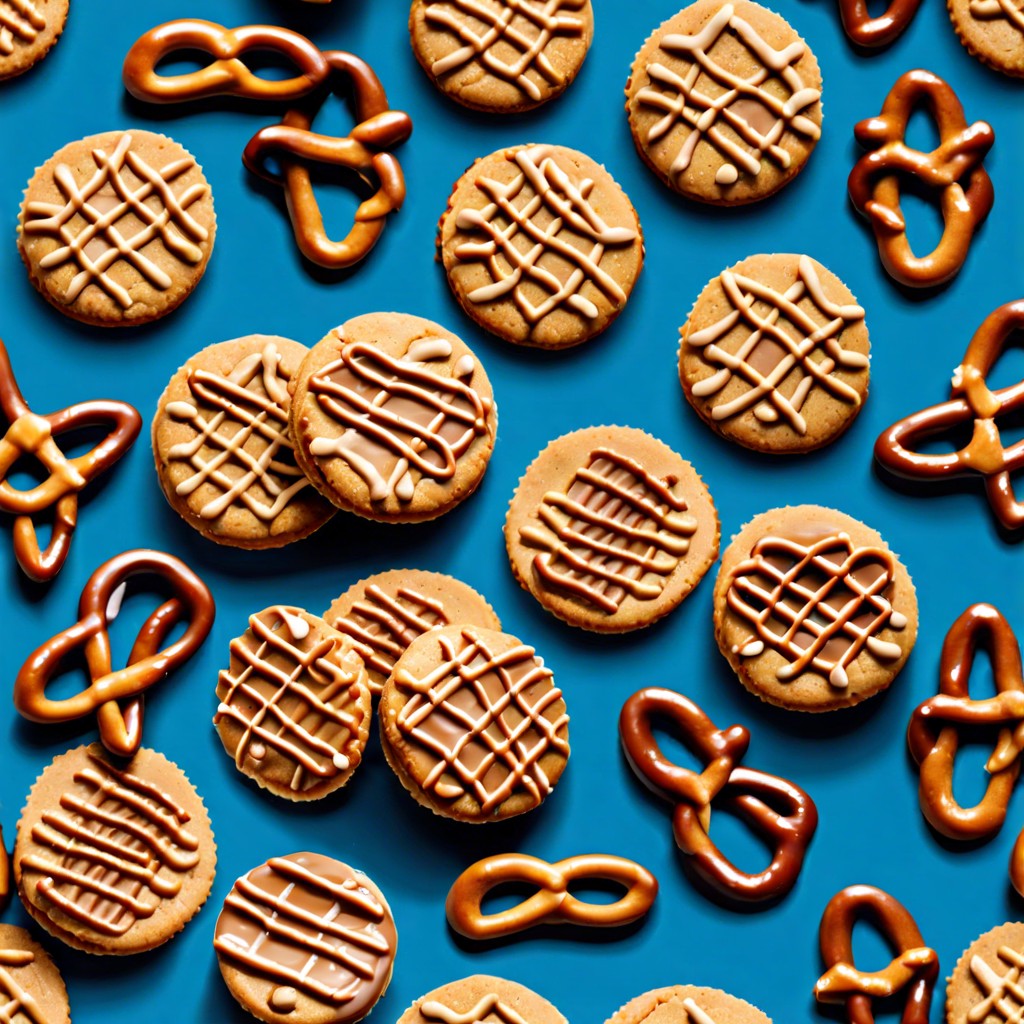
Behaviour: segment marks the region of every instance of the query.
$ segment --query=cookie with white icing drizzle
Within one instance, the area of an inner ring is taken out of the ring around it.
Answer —
[[[717,989],[690,985],[677,985],[647,992],[634,998],[615,1013],[605,1024],[772,1024],[771,1019],[759,1009],[742,999]]]
[[[11,925],[0,924],[0,1024],[70,1024],[70,1012],[67,991],[59,970],[47,952],[25,929]]]
[[[397,1024],[566,1024],[565,1018],[550,1002],[521,984],[501,978],[487,975],[475,975],[440,986],[419,998],[398,1020]]]
[[[947,981],[946,1024],[1006,1024],[1024,1019],[1024,922],[1009,922],[993,928],[976,939],[962,954]]]
[[[1019,0],[947,0],[948,11],[957,36],[970,54],[994,70],[1013,77],[1024,77],[1024,11]]]
[[[0,81],[20,75],[34,66],[48,54],[63,32],[68,14],[70,0],[0,0]]]
[[[335,514],[335,508],[316,491],[296,462],[289,424],[290,384],[309,349],[297,342],[274,336],[252,335],[207,346],[188,360],[171,379],[160,400],[152,426],[152,440],[158,478],[168,502],[188,524],[216,543],[247,548],[275,548],[311,534]]]

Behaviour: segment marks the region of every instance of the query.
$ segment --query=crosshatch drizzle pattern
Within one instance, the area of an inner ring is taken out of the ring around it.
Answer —
[[[0,1024],[13,1024],[20,1020],[28,1020],[35,1024],[46,1024],[37,1000],[20,985],[8,968],[28,967],[34,963],[35,957],[31,951],[18,949],[0,949]]]
[[[1024,954],[1004,945],[998,949],[998,957],[1002,963],[997,970],[978,955],[971,958],[970,970],[978,986],[984,992],[984,998],[969,1011],[967,1019],[971,1023],[983,1021],[993,1016],[1010,1024],[1020,1024],[1024,1019],[1024,983],[1021,978],[1024,967]]]
[[[439,1024],[482,1024],[494,1022],[498,1024],[527,1024],[525,1018],[506,1004],[496,995],[489,995],[482,998],[475,1006],[464,1012],[459,1012],[437,1000],[428,1000],[420,1005],[419,1012],[426,1020],[439,1022]]]
[[[998,18],[1005,19],[1019,31],[1024,32],[1024,10],[1017,0],[970,0],[968,11],[974,18],[984,20]]]
[[[47,23],[45,15],[34,0],[0,0],[0,57],[8,56],[14,52],[16,39],[20,44],[29,44],[34,42],[40,32],[45,30]]]

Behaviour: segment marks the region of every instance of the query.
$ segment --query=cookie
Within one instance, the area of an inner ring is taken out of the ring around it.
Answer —
[[[173,938],[198,911],[209,894],[217,861],[214,837],[204,804],[182,770],[159,753],[143,747],[124,767],[117,767],[100,744],[75,748],[55,758],[33,785],[19,823],[13,861],[16,888],[29,915],[52,935],[69,945],[92,954],[129,954],[147,951]]]
[[[869,380],[869,338],[863,310],[843,282],[810,256],[794,254],[753,255],[722,272],[703,289],[680,333],[679,372],[684,394],[698,415],[718,434],[745,447],[771,454],[803,453],[830,443],[850,426],[866,399]]]
[[[225,545],[247,548],[275,548],[309,535],[334,515],[336,509],[315,490],[296,463],[289,423],[289,384],[309,350],[299,343],[280,337],[252,335],[208,346],[189,359],[172,378],[160,399],[152,427],[152,441],[159,483],[170,505],[187,523],[209,539]]]
[[[542,606],[569,624],[600,632],[622,632],[647,626],[677,607],[699,582],[718,556],[720,530],[712,498],[693,467],[659,440],[637,429],[611,426],[579,430],[552,441],[528,467],[510,503],[503,532],[514,577]]]
[[[196,159],[172,138],[144,130],[132,129],[94,135],[67,145],[36,170],[26,189],[18,225],[18,246],[33,285],[57,310],[74,319],[93,325],[110,327],[143,324],[168,314],[187,298],[202,277],[213,247],[216,225],[211,190]]]
[[[469,496],[480,484],[493,448],[497,426],[497,411],[488,377],[474,354],[460,339],[432,321],[400,313],[378,313],[359,316],[334,329],[306,355],[292,383],[291,429],[299,465],[322,494],[340,508],[366,518],[386,522],[416,522],[436,518]]]
[[[216,924],[214,947],[223,979],[232,995],[246,1011],[267,1024],[353,1024],[369,1014],[390,983],[397,944],[397,929],[385,897],[365,874],[322,854],[304,852],[273,858],[239,878],[228,895]]]
[[[820,136],[822,117],[820,70],[813,53],[796,31],[778,14],[748,0],[700,0],[670,18],[654,31],[637,53],[626,87],[626,104],[630,127],[639,155],[664,184],[691,199],[716,205],[738,205],[761,200],[775,193],[800,172]]]
[[[369,730],[372,708],[370,687],[364,664],[352,641],[303,609],[276,605],[249,616],[248,630],[230,643],[230,667],[220,673],[216,691],[220,702],[213,720],[225,749],[239,770],[276,795],[296,801],[319,799],[344,786],[361,762]]]
[[[475,162],[456,183],[439,225],[437,248],[453,294],[468,315],[489,332],[511,343],[553,349],[581,344],[603,331],[622,312],[643,265],[643,236],[635,210],[624,192],[603,166],[578,151],[555,145],[523,145],[500,150]]]
[[[948,11],[956,34],[970,54],[993,69],[1009,76],[1018,77],[1024,76],[1024,11],[1012,0],[947,0]]]
[[[56,43],[64,30],[69,8],[69,0],[0,0],[0,81],[17,76],[28,70],[45,57]]]
[[[821,712],[851,706],[887,688],[902,668],[916,640],[918,615],[915,591],[906,569],[877,532],[842,512],[813,505],[783,507],[760,514],[744,526],[724,554],[714,593],[714,621],[717,644],[744,686],[762,700],[790,710]]]
[[[679,985],[650,991],[631,1000],[609,1019],[605,1024],[772,1024],[771,1019],[761,1011],[747,1002],[717,989],[687,985]]]
[[[66,988],[58,969],[45,949],[34,940],[28,931],[16,926],[0,924],[0,1019],[7,1024],[70,1024],[70,1010]]]
[[[974,941],[961,956],[948,980],[946,1011],[946,1024],[1002,1024],[1019,1018],[1024,1008],[1020,979],[1024,965],[1024,922],[1009,922],[993,928]]]
[[[400,657],[382,693],[379,710],[382,745],[387,761],[414,799],[437,814],[472,824],[500,820],[535,809],[556,786],[569,756],[568,718],[560,690],[535,650],[510,635],[478,627],[455,625],[435,629],[414,640]]]
[[[466,107],[490,113],[515,113],[533,109],[561,95],[579,73],[595,32],[591,0],[456,0],[413,0],[409,26],[414,54],[428,76],[445,95]]]
[[[354,584],[334,601],[323,616],[328,625],[348,636],[365,663],[372,693],[379,695],[400,656],[419,635],[437,626],[464,624],[500,630],[501,624],[495,612],[483,597],[467,584],[444,574],[422,570],[400,569],[375,574]]]
[[[397,1024],[568,1024],[562,1014],[548,1001],[523,985],[497,977],[482,975],[476,975],[442,985],[418,999],[398,1020]]]

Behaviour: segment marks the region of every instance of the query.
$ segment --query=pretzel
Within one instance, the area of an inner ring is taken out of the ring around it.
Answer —
[[[14,687],[14,706],[28,720],[45,723],[65,722],[96,712],[101,740],[110,752],[125,757],[135,754],[141,742],[144,691],[189,659],[207,638],[214,619],[214,599],[205,584],[179,559],[157,551],[135,550],[122,553],[99,567],[89,579],[80,597],[78,622],[50,639],[30,656],[17,675]],[[160,577],[175,594],[154,611],[140,629],[124,669],[112,670],[109,626],[117,616],[128,579],[141,574]],[[91,680],[90,685],[76,695],[59,701],[47,698],[44,690],[70,652],[82,648]],[[175,625],[184,619],[188,624],[182,636],[165,648],[160,648]]]
[[[0,340],[0,408],[9,425],[0,442],[0,511],[14,515],[13,547],[16,560],[28,577],[40,582],[51,581],[61,569],[68,553],[77,521],[78,495],[92,480],[116,462],[133,445],[141,426],[141,417],[133,407],[124,402],[98,400],[79,403],[41,417],[33,413],[25,401],[16,380],[6,347]],[[54,437],[77,429],[111,425],[109,434],[90,451],[71,459],[65,457]],[[31,456],[48,474],[45,480],[28,490],[17,489],[6,476],[24,456]],[[52,507],[54,511],[51,539],[44,550],[40,550],[34,517]]]
[[[242,155],[248,170],[285,189],[286,202],[299,250],[313,263],[333,270],[351,266],[365,257],[382,233],[387,215],[401,207],[405,197],[405,183],[399,162],[387,149],[408,139],[412,129],[411,119],[403,112],[390,110],[383,87],[373,70],[359,58],[338,50],[324,54],[334,76],[351,81],[357,121],[349,135],[340,139],[311,132],[312,123],[323,97],[313,107],[290,109],[280,124],[264,128],[251,138]],[[309,163],[321,163],[352,170],[369,186],[373,178],[378,186],[374,194],[359,204],[350,233],[339,243],[328,238],[310,176]],[[266,166],[269,157],[278,159],[284,175],[275,175]]]
[[[620,733],[627,760],[641,780],[657,795],[675,805],[673,829],[678,847],[691,858],[692,868],[705,883],[727,899],[742,902],[757,902],[779,898],[793,888],[818,822],[814,801],[801,789],[786,779],[738,766],[749,745],[749,731],[740,725],[719,731],[699,707],[683,695],[667,689],[653,687],[640,690],[627,700],[620,713]],[[709,836],[711,809],[716,798],[744,819],[754,831],[775,845],[770,866],[758,874],[743,873],[722,854]],[[666,759],[653,736],[652,721],[660,716],[677,726],[687,747],[704,761],[703,771],[697,774]]]
[[[884,12],[876,17],[870,17],[868,0],[839,0],[841,20],[847,37],[858,46],[866,48],[879,48],[889,45],[907,28],[914,17],[922,0],[892,0]]]
[[[854,207],[868,219],[875,235],[881,260],[889,275],[907,287],[933,287],[953,279],[965,261],[975,229],[986,219],[994,199],[993,185],[981,162],[995,140],[991,126],[981,120],[968,127],[961,104],[950,86],[935,74],[919,69],[901,75],[886,98],[880,115],[858,122],[853,131],[858,142],[869,151],[854,164],[847,184]],[[911,175],[939,193],[944,225],[943,234],[936,248],[924,258],[915,256],[907,239],[905,219],[900,207],[900,175]],[[906,145],[905,132],[912,112],[917,105],[926,105],[935,121],[941,138],[938,147],[928,153]]]
[[[10,870],[9,859],[5,843],[3,838],[2,827],[0,827],[0,913],[5,909],[10,898]]]
[[[632,924],[649,911],[657,894],[658,884],[654,876],[639,864],[625,858],[599,854],[581,855],[552,863],[519,852],[485,858],[471,865],[455,881],[446,899],[446,914],[451,927],[462,936],[480,940],[504,937],[541,924],[573,924],[590,927],[613,927]],[[609,880],[626,887],[625,895],[612,904],[597,904],[581,901],[569,893],[569,886],[575,882],[594,879]],[[520,883],[537,887],[538,891],[516,906],[493,914],[483,914],[482,902],[493,888],[508,883]]]
[[[930,1006],[939,966],[937,952],[926,946],[914,919],[901,903],[881,889],[866,885],[854,885],[843,889],[830,900],[822,916],[819,933],[821,954],[827,969],[815,985],[814,996],[821,1003],[845,1003],[847,1020],[852,1024],[875,1024],[873,1001],[889,998],[906,989],[901,1024],[928,1024]],[[853,964],[852,933],[855,924],[860,917],[867,917],[898,953],[882,971],[862,972]]]
[[[324,55],[309,39],[295,32],[275,26],[255,25],[230,29],[206,20],[182,19],[157,26],[138,39],[126,55],[122,74],[125,87],[136,98],[153,103],[176,103],[223,95],[256,100],[293,101],[310,94],[326,80],[330,70]],[[273,52],[293,64],[300,74],[284,80],[266,79],[251,71],[242,58],[249,51]],[[210,64],[196,71],[170,76],[158,74],[156,68],[161,61],[178,51],[201,52],[214,58]]]
[[[1024,503],[1016,498],[1011,475],[1024,466],[1024,438],[1004,447],[998,423],[1001,418],[1016,415],[1024,406],[1024,381],[991,392],[985,380],[1011,335],[1024,326],[1024,299],[1003,305],[990,313],[978,328],[952,378],[949,401],[921,410],[895,423],[877,439],[874,450],[875,459],[890,472],[909,479],[942,480],[977,475],[983,478],[988,501],[998,521],[1010,531],[1024,526]],[[920,440],[974,421],[971,441],[954,452],[923,453],[915,449]]]

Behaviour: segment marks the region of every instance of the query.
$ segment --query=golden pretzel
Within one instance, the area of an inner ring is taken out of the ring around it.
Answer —
[[[955,276],[965,261],[975,229],[987,216],[994,201],[993,185],[981,162],[995,140],[991,126],[981,120],[968,127],[960,102],[947,82],[926,70],[911,70],[900,77],[887,96],[880,115],[857,123],[853,133],[862,146],[870,150],[857,161],[848,179],[849,194],[856,209],[868,218],[874,232],[882,262],[890,276],[907,287],[929,287],[943,284]],[[944,229],[937,247],[925,257],[915,257],[907,237],[905,219],[900,208],[900,175],[911,175],[939,193]],[[937,148],[929,152],[918,151],[905,143],[905,131],[912,112],[919,103],[927,107],[935,121],[941,138]]]
[[[154,551],[139,550],[122,553],[95,570],[82,592],[79,607],[79,621],[38,648],[23,665],[14,682],[14,705],[30,721],[49,723],[69,721],[96,712],[101,742],[113,753],[127,757],[137,752],[141,739],[144,691],[189,659],[207,637],[214,619],[214,600],[205,585],[185,564],[172,556]],[[176,595],[165,601],[147,619],[138,634],[124,670],[112,670],[108,628],[118,613],[126,581],[138,574],[157,575]],[[72,697],[56,701],[46,697],[44,690],[70,652],[82,648],[91,680],[88,687]],[[163,650],[161,646],[174,626],[186,617],[188,625],[183,635]]]
[[[913,19],[922,0],[892,0],[884,12],[876,17],[871,17],[867,0],[839,0],[841,18],[844,30],[849,39],[858,46],[866,48],[884,47],[894,41],[908,26]]]
[[[453,884],[446,901],[446,914],[452,929],[466,937],[483,940],[507,936],[541,924],[573,924],[592,927],[614,927],[634,923],[649,911],[657,894],[658,884],[654,876],[639,864],[621,857],[597,854],[582,855],[551,863],[525,854],[511,853],[484,858],[467,868]],[[497,913],[484,914],[481,908],[484,898],[495,887],[509,882],[524,883],[539,890],[519,905]],[[595,904],[582,901],[569,894],[569,886],[575,882],[594,879],[609,880],[626,887],[625,895],[612,904]]]
[[[0,913],[5,909],[10,898],[10,870],[9,859],[5,843],[3,838],[2,827],[0,827]]]

